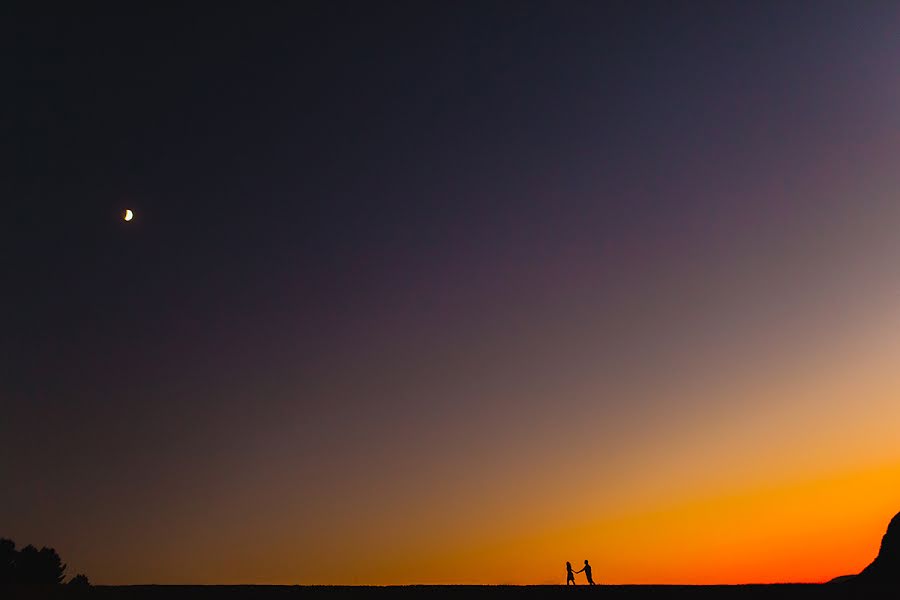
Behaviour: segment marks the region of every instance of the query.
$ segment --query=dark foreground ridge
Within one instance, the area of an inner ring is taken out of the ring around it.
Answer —
[[[42,600],[74,598],[142,600],[303,600],[309,598],[337,599],[346,598],[369,599],[436,597],[466,598],[483,597],[500,599],[513,598],[571,598],[573,594],[605,598],[709,598],[767,598],[771,597],[810,598],[858,597],[850,588],[825,584],[763,584],[741,585],[601,585],[592,586],[538,585],[515,586],[511,585],[419,585],[397,586],[318,586],[214,585],[181,586],[173,585],[95,586],[78,590],[59,586],[37,589],[33,586],[12,595],[15,600]],[[848,595],[841,594],[842,589],[852,593]]]

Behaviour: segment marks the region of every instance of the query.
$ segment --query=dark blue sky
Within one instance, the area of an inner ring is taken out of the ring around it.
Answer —
[[[661,193],[688,163],[747,159],[777,161],[794,141],[788,136],[764,158],[754,151],[781,127],[818,125],[829,107],[816,101],[831,74],[853,59],[827,46],[835,29],[845,31],[864,15],[846,3],[749,6],[745,3],[567,3],[561,6],[525,2],[514,5],[389,3],[378,7],[326,2],[264,10],[104,11],[45,14],[13,20],[15,117],[7,144],[13,159],[11,231],[5,236],[17,258],[13,283],[24,332],[121,322],[134,313],[147,315],[132,327],[158,332],[154,317],[168,320],[170,300],[202,304],[223,289],[257,290],[251,305],[285,293],[283,286],[308,282],[306,301],[330,305],[348,292],[405,276],[409,267],[433,271],[441,252],[458,244],[482,244],[471,252],[486,252],[512,228],[529,230],[513,243],[530,253],[536,244],[564,243],[574,226],[589,235],[619,235],[691,211],[707,211],[709,200]],[[45,312],[63,294],[66,299],[65,323],[52,323]],[[114,222],[126,205],[139,213],[137,225],[125,231]],[[539,186],[562,186],[551,201],[528,199],[529,191]],[[633,194],[635,181],[651,193]]]

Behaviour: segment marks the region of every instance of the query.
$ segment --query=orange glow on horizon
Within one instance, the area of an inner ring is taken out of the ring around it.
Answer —
[[[446,548],[439,558],[416,563],[415,578],[402,569],[383,571],[376,583],[445,583],[459,580],[462,573],[475,573],[474,577],[463,578],[466,583],[500,583],[531,584],[564,583],[564,561],[579,565],[584,558],[590,559],[598,584],[713,584],[823,582],[837,576],[859,572],[875,557],[888,520],[900,509],[900,462],[879,468],[843,473],[802,482],[725,491],[719,495],[668,506],[649,512],[624,513],[580,527],[549,531],[537,536],[513,536],[486,544]],[[489,570],[478,565],[490,564]]]

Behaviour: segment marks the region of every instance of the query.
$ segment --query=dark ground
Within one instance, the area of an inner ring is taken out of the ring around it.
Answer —
[[[32,586],[6,589],[12,594],[0,592],[4,598],[34,600],[71,597],[85,597],[101,599],[122,598],[130,600],[208,599],[245,600],[253,599],[276,600],[315,598],[380,598],[433,596],[463,598],[475,597],[502,598],[564,598],[573,594],[621,598],[653,597],[658,598],[742,598],[765,597],[806,598],[891,598],[900,597],[897,587],[863,587],[838,584],[761,584],[720,586],[607,585],[567,587],[563,585],[520,586],[438,585],[387,586],[267,586],[263,585],[205,586],[140,585],[134,586],[95,586],[82,590],[74,590],[65,586],[46,588]]]

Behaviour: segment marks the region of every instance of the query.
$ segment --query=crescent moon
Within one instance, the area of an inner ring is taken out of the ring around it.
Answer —
[[[132,220],[134,215],[133,214],[132,210],[128,209],[126,209],[124,215],[124,220],[126,221],[130,221]]]

